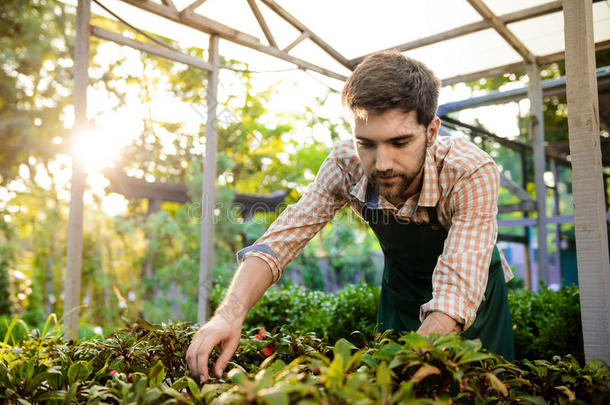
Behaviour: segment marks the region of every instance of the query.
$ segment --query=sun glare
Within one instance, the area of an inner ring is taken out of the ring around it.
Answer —
[[[77,135],[77,139],[73,145],[73,152],[76,158],[80,159],[88,172],[94,171],[98,171],[106,167],[110,167],[119,156],[120,152],[120,148],[107,136],[99,130],[90,130]]]
[[[102,209],[107,215],[112,216],[124,215],[127,211],[129,202],[121,195],[114,193],[110,193],[103,198],[102,203]]]

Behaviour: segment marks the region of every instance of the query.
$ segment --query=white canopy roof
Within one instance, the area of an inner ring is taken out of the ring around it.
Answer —
[[[379,0],[375,2],[360,0],[311,0],[305,1],[279,0],[275,3],[301,22],[309,30],[349,60],[383,49],[391,48],[470,24],[483,22],[483,18],[467,0],[429,0],[424,2]],[[408,50],[405,54],[423,61],[442,79],[521,62],[524,58],[493,28],[487,28],[461,36]],[[556,11],[505,25],[531,53],[538,57],[564,51],[564,28],[560,1],[536,0],[484,0],[484,4],[498,17],[518,15],[532,9],[545,6]],[[120,0],[98,0],[127,21],[138,27],[173,39],[185,46],[197,46],[205,49],[208,45],[208,34],[154,14]],[[259,39],[262,46],[270,44],[246,0],[208,0],[193,9],[198,14]],[[294,66],[290,63],[253,50],[245,51],[243,46],[222,40],[220,47],[222,56],[248,62],[252,69],[279,69]],[[305,39],[289,51],[291,55],[345,76],[351,71],[334,59],[310,39]],[[268,1],[255,1],[280,51],[291,43],[302,33],[267,7]],[[595,43],[601,43],[610,40],[610,1],[595,1],[593,11]],[[186,8],[195,0],[172,0],[178,12]],[[93,13],[106,14],[94,2]],[[150,0],[155,3],[162,5],[161,0]],[[147,1],[130,1],[141,4]]]

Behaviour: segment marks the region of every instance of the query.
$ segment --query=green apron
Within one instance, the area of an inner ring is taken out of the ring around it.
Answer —
[[[438,259],[443,250],[445,240],[448,234],[438,221],[435,207],[429,209],[430,223],[417,223],[397,218],[386,211],[369,207],[371,203],[366,203],[362,210],[362,215],[376,234],[385,256],[385,261],[378,313],[378,321],[381,325],[381,332],[392,328],[394,332],[415,331],[421,326],[419,318],[420,306],[432,299],[432,275]],[[509,310],[505,280],[502,269],[498,249],[494,246],[484,298],[477,311],[475,322],[461,335],[468,339],[480,338],[483,347],[491,352],[499,354],[511,361],[515,358],[511,316]]]

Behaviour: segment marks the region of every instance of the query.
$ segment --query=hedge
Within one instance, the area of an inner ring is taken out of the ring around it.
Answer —
[[[270,330],[287,324],[303,332],[313,332],[317,335],[333,342],[341,338],[348,338],[351,332],[357,330],[365,337],[370,340],[374,335],[379,294],[379,287],[364,284],[350,285],[341,290],[336,294],[307,290],[292,284],[282,288],[271,287],[249,313],[244,326],[245,330],[260,327]],[[554,355],[564,356],[570,354],[583,365],[584,361],[579,295],[577,287],[573,286],[554,291],[541,285],[538,293],[525,290],[508,290],[509,304],[513,321],[516,355],[518,359],[530,358],[550,360]],[[224,294],[224,290],[217,286],[212,293],[212,307],[216,308]]]

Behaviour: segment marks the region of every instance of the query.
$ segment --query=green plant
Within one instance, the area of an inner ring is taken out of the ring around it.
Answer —
[[[582,364],[584,364],[584,355],[579,295],[578,289],[574,286],[564,287],[556,292],[541,284],[538,293],[526,290],[509,291],[509,303],[514,327],[515,345],[517,358],[527,358],[550,359],[554,356],[571,354]]]
[[[249,313],[244,326],[246,330],[261,327],[271,330],[287,323],[294,329],[304,332],[312,332],[331,341],[335,341],[343,337],[349,337],[352,331],[359,330],[363,339],[371,339],[374,333],[379,295],[379,288],[368,285],[349,285],[335,294],[308,290],[289,283],[284,286],[270,288]],[[509,290],[508,295],[513,324],[517,359],[550,359],[556,355],[564,356],[570,354],[584,365],[584,354],[578,289],[573,286],[554,291],[542,285],[538,292],[523,290]],[[225,290],[217,284],[211,295],[212,309],[213,311],[224,296]]]
[[[348,336],[353,330],[358,330],[368,338],[372,338],[375,332],[377,307],[379,298],[379,290],[376,286],[365,285],[349,285],[335,294],[309,290],[289,283],[280,288],[272,286],[250,311],[244,325],[244,329],[263,327],[269,330],[280,327],[285,324],[291,325],[293,329],[303,332],[312,332],[331,341]],[[224,290],[218,284],[211,293],[212,311],[216,308],[224,295]]]
[[[197,382],[187,369],[184,355],[196,328],[188,323],[153,325],[141,319],[126,328],[104,337],[85,341],[65,342],[58,333],[58,329],[45,327],[42,332],[33,331],[14,345],[4,344],[0,347],[0,402],[11,403],[198,404],[202,403],[223,404],[261,403],[268,404],[310,403],[413,404],[489,404],[502,403],[601,404],[610,401],[610,368],[606,364],[594,362],[582,368],[572,356],[556,356],[549,360],[525,360],[511,363],[482,349],[479,340],[464,340],[457,335],[423,337],[415,333],[404,334],[397,340],[389,339],[389,333],[357,345],[343,338],[331,344],[311,333],[296,333],[285,327],[268,332],[252,330],[242,333],[240,345],[222,378],[213,377],[204,386]],[[215,347],[207,364],[212,367],[220,352]]]
[[[11,302],[9,297],[10,291],[10,285],[8,271],[8,261],[4,257],[0,256],[0,316],[5,315],[10,315],[12,310]],[[2,254],[2,250],[0,248],[0,254]]]

